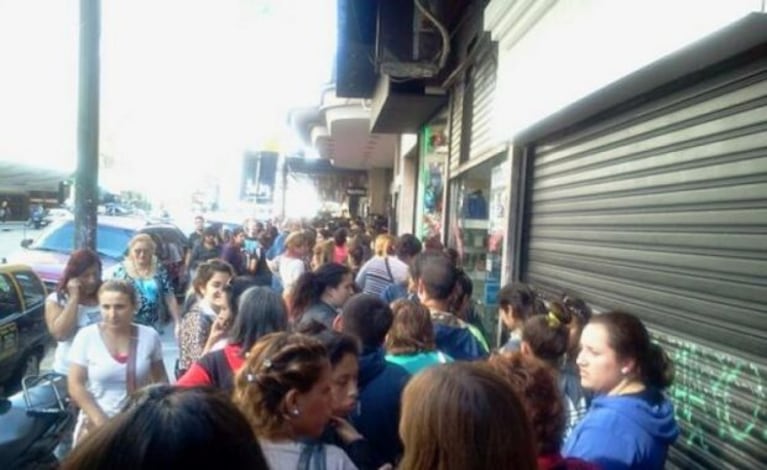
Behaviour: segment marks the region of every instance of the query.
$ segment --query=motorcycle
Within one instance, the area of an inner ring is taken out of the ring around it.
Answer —
[[[67,392],[66,376],[54,373],[48,373],[37,376],[27,376],[22,381],[22,390],[7,398],[0,399],[0,468],[27,470],[55,468],[59,465],[55,452],[57,446],[74,428],[74,415]]]
[[[48,225],[49,221],[46,217],[46,212],[43,210],[36,210],[31,213],[29,218],[27,222],[27,226],[36,229],[40,229]]]

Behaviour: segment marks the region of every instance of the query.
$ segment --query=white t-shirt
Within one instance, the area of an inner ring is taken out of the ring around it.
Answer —
[[[279,275],[285,292],[290,292],[298,279],[306,270],[305,263],[300,259],[282,256],[279,263]]]
[[[126,368],[127,364],[119,363],[109,352],[102,338],[98,323],[81,329],[75,337],[69,353],[70,363],[87,367],[88,379],[87,388],[96,402],[109,418],[116,415],[120,410],[127,395]],[[151,364],[158,361],[162,361],[162,349],[160,337],[156,331],[152,328],[141,325],[135,325],[138,330],[138,337],[136,361],[136,384],[138,388],[149,384],[151,380]]]
[[[268,464],[271,469],[290,470],[297,469],[303,446],[303,444],[291,441],[283,442],[274,442],[263,439],[259,439],[260,445]],[[325,444],[326,470],[358,470],[355,465],[342,449],[333,445]]]
[[[101,319],[101,314],[99,305],[83,305],[78,305],[76,323],[76,332],[89,325],[99,322]],[[68,373],[68,355],[73,339],[65,341],[58,341],[54,355],[53,366],[53,371],[65,375]],[[59,300],[57,292],[53,292],[47,297],[46,301],[56,303],[62,310],[66,305],[66,300]]]

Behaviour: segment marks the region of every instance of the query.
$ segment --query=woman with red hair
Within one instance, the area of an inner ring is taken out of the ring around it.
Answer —
[[[503,352],[491,357],[488,362],[489,366],[509,382],[516,393],[527,413],[532,429],[537,452],[538,470],[596,470],[600,467],[576,458],[565,458],[559,453],[563,443],[567,414],[556,379],[546,363],[532,355],[525,355],[520,352]]]
[[[70,256],[61,279],[54,292],[49,295],[46,301],[45,312],[46,325],[50,333],[58,342],[54,357],[53,370],[58,373],[67,375],[68,371],[68,353],[73,339],[78,330],[93,323],[100,321],[101,317],[97,293],[101,283],[102,264],[98,254],[89,249],[81,249],[73,252]]]

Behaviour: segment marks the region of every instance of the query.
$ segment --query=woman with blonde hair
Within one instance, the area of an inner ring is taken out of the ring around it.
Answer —
[[[357,468],[340,448],[318,442],[332,415],[331,365],[325,347],[316,339],[302,334],[290,333],[274,333],[262,337],[250,350],[245,363],[236,376],[233,401],[248,420],[271,467],[276,469],[323,468],[334,470],[344,470]]]
[[[296,231],[287,236],[285,243],[285,249],[284,253],[273,260],[269,266],[272,271],[278,274],[280,280],[283,287],[283,294],[286,300],[290,298],[294,284],[303,273],[307,271],[307,266],[304,258],[309,254],[309,239],[303,231]]]
[[[159,264],[156,255],[156,244],[150,235],[143,233],[135,235],[128,243],[128,255],[117,267],[112,278],[129,281],[134,287],[138,295],[138,302],[134,320],[138,324],[157,327],[161,317],[159,312],[163,307],[167,308],[175,324],[174,332],[178,337],[180,325],[180,313],[174,290],[167,272],[163,266]]]
[[[324,265],[333,262],[334,242],[331,240],[324,240],[316,243],[313,249],[313,255],[311,261],[311,270],[315,271]]]
[[[406,282],[408,275],[408,266],[400,260],[394,255],[396,239],[391,235],[387,234],[383,234],[376,237],[374,247],[374,256],[363,265],[356,276],[356,283],[364,293],[380,296],[383,291],[390,285]]]
[[[438,470],[494,470],[500,468],[537,470],[535,445],[531,428],[523,406],[509,383],[485,364],[463,362],[432,367],[413,377],[404,390],[399,432],[405,449],[399,468],[403,470],[433,469]]]

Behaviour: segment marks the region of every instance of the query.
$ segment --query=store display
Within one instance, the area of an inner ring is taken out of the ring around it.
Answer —
[[[470,170],[460,177],[451,181],[451,226],[449,245],[457,250],[462,268],[473,282],[473,297],[487,331],[494,337],[497,321],[497,296],[500,288],[503,260],[503,243],[506,231],[506,200],[508,196],[508,185],[504,178],[508,168],[503,158],[497,158]]]

